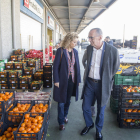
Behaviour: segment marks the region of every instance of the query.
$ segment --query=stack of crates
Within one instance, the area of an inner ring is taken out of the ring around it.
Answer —
[[[119,127],[122,128],[140,128],[140,87],[136,86],[129,86],[131,85],[124,86],[124,85],[120,87],[120,92],[119,107],[118,116],[117,120],[118,118]]]
[[[43,66],[43,81],[44,85],[42,85],[46,88],[51,88],[52,86],[52,64],[45,64],[47,65]]]

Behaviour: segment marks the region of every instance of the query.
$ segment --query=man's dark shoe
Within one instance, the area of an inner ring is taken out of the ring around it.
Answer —
[[[59,125],[59,130],[65,130],[65,129],[64,125]]]
[[[66,125],[68,122],[68,118],[66,116],[64,121]]]
[[[87,127],[86,127],[82,130],[81,135],[84,135],[89,132],[90,129],[94,128],[94,122],[91,126]]]
[[[96,140],[103,140],[103,136],[101,132],[96,132]]]

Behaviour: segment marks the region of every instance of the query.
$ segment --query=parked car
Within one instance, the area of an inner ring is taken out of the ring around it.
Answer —
[[[81,45],[81,49],[86,49],[88,45],[89,47],[90,43],[86,41],[87,42],[82,42]]]

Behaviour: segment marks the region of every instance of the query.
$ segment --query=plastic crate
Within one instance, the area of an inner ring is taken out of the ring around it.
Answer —
[[[7,73],[5,70],[4,72],[0,72],[0,76],[1,78],[5,77],[5,78],[9,76],[8,74],[10,73]]]
[[[3,84],[8,84],[8,78],[0,78],[0,83]]]
[[[2,113],[0,113],[0,135],[2,132],[2,130],[4,122],[4,114]]]
[[[52,65],[45,65],[47,66],[43,66],[43,71],[44,73],[48,72],[52,72]]]
[[[30,67],[26,67],[24,70],[24,74],[27,75],[33,75],[35,72],[35,68]]]
[[[9,78],[17,78],[22,75],[22,70],[3,70],[8,73]]]
[[[34,80],[42,80],[43,82],[43,72],[36,72],[33,77],[34,77]]]
[[[45,127],[44,128],[44,132],[42,140],[46,140],[46,137],[49,124],[49,120],[48,120]]]
[[[12,84],[18,84],[19,80],[18,82],[18,78],[9,78],[9,83]]]
[[[42,113],[38,113],[40,117],[41,116],[44,117],[43,123],[41,128],[39,132],[38,133],[27,133],[30,134],[29,136],[24,136],[24,134],[28,134],[26,133],[18,133],[19,129],[21,126],[21,125],[24,121],[24,116],[23,119],[20,124],[17,130],[17,131],[14,132],[14,138],[17,140],[22,140],[20,139],[28,140],[26,139],[35,140],[41,140],[43,133],[44,128],[46,124],[47,116],[47,115]],[[30,114],[30,117],[34,117],[36,116],[31,113],[27,113]]]
[[[30,89],[30,84],[19,84],[19,88],[22,89]]]
[[[129,109],[124,108],[126,109],[122,108],[119,108],[118,115],[119,115],[121,119],[140,119],[140,112],[128,112],[126,111],[131,109],[127,108]],[[134,110],[136,110],[135,108]],[[132,111],[133,111],[133,110],[132,109]]]
[[[19,89],[19,84],[9,84],[9,89]]]
[[[136,129],[140,129],[140,122],[139,124],[137,119],[136,122],[127,122],[123,119],[119,119],[119,127],[122,128]]]
[[[0,109],[1,109],[3,113],[9,110],[9,109],[13,104],[15,100],[15,90],[13,93],[12,91],[13,95],[6,101],[0,101]],[[5,94],[6,92],[1,91],[1,93]],[[10,93],[12,92],[8,92]]]
[[[26,75],[28,76],[22,76],[24,77],[20,76],[19,79],[19,83],[22,84],[30,84],[32,79],[32,76],[30,75]]]
[[[9,89],[9,84],[1,84],[1,89]]]
[[[119,84],[126,85],[140,85],[140,75],[132,76],[123,76],[119,74],[116,74],[114,77],[114,84],[117,85],[121,85]]]
[[[136,98],[140,99],[140,92],[127,92],[127,90],[122,88],[124,87],[121,85],[120,88],[120,98],[128,98],[129,100],[129,98],[133,99],[134,98],[135,99]]]
[[[23,59],[24,55],[11,55],[10,58],[11,61],[18,61]]]
[[[14,123],[15,124],[19,124],[21,121],[23,117],[23,116],[26,112],[11,112],[17,105],[17,103],[24,104],[30,104],[30,106],[27,112],[30,110],[32,106],[32,101],[30,100],[15,100],[13,107],[12,108],[11,107],[9,111],[5,113],[5,122],[8,124],[12,123],[10,124]]]
[[[14,63],[12,62],[7,62],[9,63],[5,63],[5,69],[8,69],[6,70],[10,69],[14,69]]]
[[[14,68],[18,70],[21,70],[25,68],[26,67],[26,63],[22,63],[18,62],[19,63],[14,63]]]
[[[36,90],[40,90],[41,86],[43,85],[43,81],[39,80],[41,81],[32,81],[32,83],[30,85],[30,89]]]
[[[14,55],[21,55],[25,53],[25,49],[16,49],[18,50],[14,50],[13,54],[14,52]]]

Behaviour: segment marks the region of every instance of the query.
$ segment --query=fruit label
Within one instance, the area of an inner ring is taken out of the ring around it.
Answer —
[[[33,65],[33,63],[30,63],[30,65]]]
[[[1,77],[4,77],[4,75],[1,75]]]
[[[47,87],[49,87],[48,85]]]
[[[25,89],[25,87],[22,87],[22,89]]]
[[[25,83],[25,81],[22,81],[22,83]]]
[[[15,81],[12,81],[12,83],[15,83]]]
[[[15,77],[15,75],[10,76],[13,77]]]
[[[132,104],[132,106],[139,106],[139,104]]]
[[[2,87],[2,89],[5,89],[5,87]]]
[[[10,68],[10,66],[7,66],[7,68]]]
[[[29,74],[29,72],[25,72],[28,74]]]
[[[49,82],[49,80],[45,80],[48,82]]]
[[[130,126],[133,125],[134,127],[135,123],[131,122],[130,125]]]
[[[15,87],[12,87],[12,89],[15,89]]]
[[[20,66],[17,66],[17,68],[20,68]]]
[[[36,89],[36,87],[33,87],[33,89]]]
[[[2,81],[2,83],[5,83],[5,81]]]
[[[140,96],[140,93],[133,93],[133,96]]]
[[[12,59],[15,60],[15,58]]]

